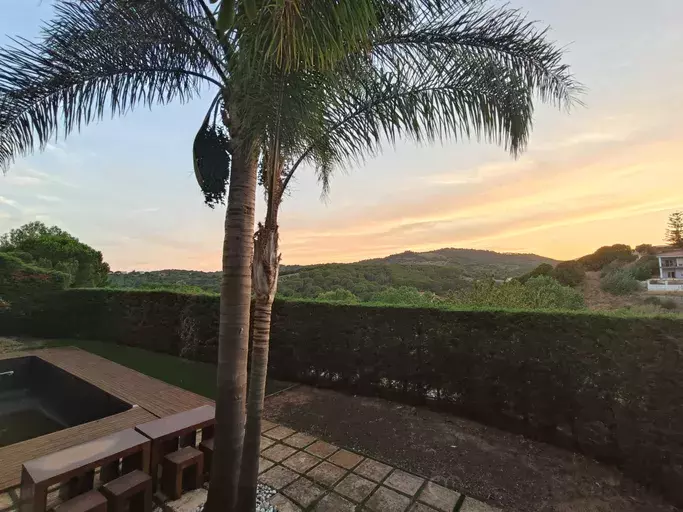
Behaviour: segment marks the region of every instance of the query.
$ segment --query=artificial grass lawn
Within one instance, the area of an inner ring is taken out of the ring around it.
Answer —
[[[97,341],[69,340],[46,340],[40,344],[44,347],[55,347],[74,346],[100,356],[154,378],[215,400],[216,384],[216,366],[212,364],[193,361],[132,347]]]

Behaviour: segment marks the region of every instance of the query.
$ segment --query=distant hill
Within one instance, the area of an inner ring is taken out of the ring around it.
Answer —
[[[283,296],[313,298],[324,292],[340,288],[347,289],[362,299],[368,299],[372,294],[390,287],[407,286],[440,294],[467,286],[474,279],[488,278],[503,279],[524,274],[542,263],[556,264],[555,260],[532,254],[511,254],[480,250],[447,248],[423,253],[409,251],[381,258],[346,264],[326,264],[305,266],[289,265],[281,266],[278,293]],[[146,272],[115,272],[110,275],[110,284],[117,287],[136,288],[150,288],[163,287],[180,289],[195,288],[218,293],[220,284],[220,272],[208,272],[181,270],[161,270]]]
[[[382,263],[416,265],[460,266],[472,270],[474,274],[479,275],[483,274],[492,275],[497,278],[504,278],[513,276],[521,270],[525,272],[543,263],[555,264],[559,261],[533,254],[503,253],[485,250],[450,248],[445,248],[427,252],[417,252],[409,251],[380,258],[363,261],[359,263]]]

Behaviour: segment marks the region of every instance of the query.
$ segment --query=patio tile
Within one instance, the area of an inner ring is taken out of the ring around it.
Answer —
[[[327,458],[338,450],[338,447],[320,440],[304,449],[308,452],[321,458]]]
[[[373,494],[367,502],[365,507],[372,512],[404,512],[410,503],[410,499],[394,491],[383,486],[380,486]]]
[[[358,503],[364,500],[373,491],[377,484],[352,473],[350,473],[338,484],[335,486],[334,491],[351,500]]]
[[[287,427],[282,426],[278,426],[266,432],[265,431],[265,435],[273,439],[277,440],[281,440],[295,433],[294,430]]]
[[[302,451],[298,451],[282,462],[283,465],[299,473],[305,473],[322,460],[312,455]]]
[[[322,462],[322,463],[310,470],[306,476],[327,487],[333,487],[347,472],[347,471],[327,462]]]
[[[502,512],[502,510],[498,508],[488,505],[480,501],[467,497],[460,508],[460,512]]]
[[[422,503],[415,503],[409,510],[409,512],[438,512],[433,508],[428,506]],[[451,510],[448,512],[452,512],[452,508]]]
[[[299,475],[292,471],[282,466],[276,466],[263,473],[258,479],[265,484],[277,490],[280,490],[297,479]]]
[[[412,496],[416,493],[424,482],[424,479],[423,479],[400,470],[396,470],[384,481],[384,485]]]
[[[393,468],[390,466],[371,459],[367,459],[354,469],[354,472],[364,477],[377,482],[381,481],[390,473]]]
[[[277,442],[273,440],[262,435],[260,441],[260,447],[261,451],[265,450]]]
[[[432,482],[427,482],[427,483],[421,492],[418,497],[418,501],[425,503],[438,510],[444,512],[452,512],[452,511],[461,495],[456,492]]]
[[[258,469],[259,474],[267,470],[275,464],[273,462],[268,460],[261,457],[259,457],[259,471]]]
[[[278,425],[274,423],[266,420],[262,420],[261,423],[261,433],[263,433],[274,428]]]
[[[270,503],[277,508],[278,512],[300,512],[302,509],[297,505],[292,502],[287,498],[281,494],[278,493],[270,499]]]
[[[326,491],[324,489],[305,477],[301,477],[282,491],[285,495],[300,505],[305,508],[309,506]]]
[[[337,465],[347,469],[351,469],[358,465],[358,464],[365,458],[361,456],[343,449],[341,449],[328,458],[329,461]]]
[[[334,493],[330,493],[322,499],[319,502],[313,510],[316,512],[354,512],[356,509],[356,505],[342,497]]]
[[[261,452],[262,456],[267,458],[276,462],[280,462],[296,452],[295,449],[281,444],[277,444]]]
[[[301,432],[298,432],[282,440],[284,443],[293,447],[301,449],[313,443],[316,439],[316,438],[305,433]]]

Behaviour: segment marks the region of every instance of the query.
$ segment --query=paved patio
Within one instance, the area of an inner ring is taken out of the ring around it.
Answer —
[[[431,481],[400,470],[394,467],[328,443],[302,432],[297,432],[287,427],[264,421],[262,431],[260,467],[260,481],[278,491],[271,501],[282,512],[314,511],[319,512],[345,512],[360,511],[383,512],[495,512],[500,510]]]

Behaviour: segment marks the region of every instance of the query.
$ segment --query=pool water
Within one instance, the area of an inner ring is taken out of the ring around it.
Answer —
[[[54,432],[63,429],[64,425],[51,418],[41,411],[37,409],[27,409],[0,416],[0,448],[12,444]]]
[[[111,395],[100,388],[38,357],[31,356],[11,359],[0,360],[0,448],[12,444],[48,434],[56,431],[90,422],[129,410],[131,405]]]

